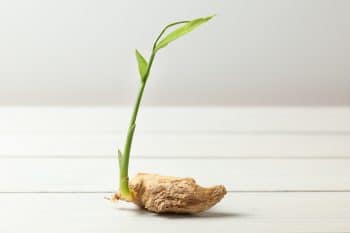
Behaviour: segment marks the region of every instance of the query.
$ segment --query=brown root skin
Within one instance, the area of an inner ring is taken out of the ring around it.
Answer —
[[[215,186],[207,188],[197,185],[194,179],[190,178],[182,178],[166,176],[162,176],[154,174],[139,173],[129,181],[129,187],[133,194],[133,201],[135,204],[152,212],[161,213],[197,213],[202,212],[212,207],[222,199],[226,193],[226,188],[222,185]],[[122,199],[118,194],[115,194],[113,198],[117,200]]]

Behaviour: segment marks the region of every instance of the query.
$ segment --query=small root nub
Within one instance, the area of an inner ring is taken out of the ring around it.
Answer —
[[[115,193],[112,197],[105,197],[103,198],[112,202],[116,202],[121,199],[120,196],[120,194],[119,193]]]

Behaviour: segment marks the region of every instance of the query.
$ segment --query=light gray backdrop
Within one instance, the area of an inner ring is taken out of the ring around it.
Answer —
[[[250,0],[233,1],[229,0],[178,0],[174,1],[154,0],[143,1],[129,0],[62,0],[58,1],[42,0],[0,0],[0,105],[48,105],[52,104],[65,105],[131,105],[135,96],[139,80],[134,57],[134,48],[138,48],[143,54],[148,55],[153,40],[164,24],[176,20],[190,19],[215,13],[217,17],[211,22],[163,50],[156,59],[146,92],[144,102],[148,105],[350,105],[350,1],[322,0]]]

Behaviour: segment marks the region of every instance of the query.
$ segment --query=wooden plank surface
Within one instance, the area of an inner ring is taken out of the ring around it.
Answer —
[[[164,107],[141,107],[137,127],[138,131],[163,131],[210,132],[216,131],[225,132],[319,132],[350,132],[350,108],[344,107],[282,107],[260,108],[256,107],[244,108],[210,107],[203,108],[195,107],[180,107],[176,108]],[[1,121],[0,122],[0,132],[39,132],[46,131],[50,132],[54,131],[73,132],[81,131],[86,132],[96,132],[101,131],[105,132],[116,131],[124,132],[128,125],[129,118],[131,113],[131,108],[102,107],[3,107],[0,110]]]
[[[121,202],[113,204],[102,198],[111,194],[0,194],[0,232],[4,233],[17,232],[63,232],[67,233],[78,232],[104,233],[115,232],[129,233],[166,232],[182,232],[186,233],[199,232],[243,232],[321,232],[350,232],[350,193],[327,193],[231,193],[226,196],[221,203],[209,211],[199,215],[191,216],[182,216],[170,215],[158,216],[154,214],[139,210],[131,204]]]
[[[140,157],[268,157],[320,157],[329,158],[350,157],[350,108],[148,108],[142,108],[133,146],[133,155]],[[48,107],[38,108],[10,107],[0,109],[0,157],[50,156],[113,157],[117,148],[123,146],[130,109],[126,108],[99,107],[93,108],[58,108]]]
[[[207,159],[176,158],[172,159],[134,159],[130,165],[130,175],[140,172],[147,172],[184,177],[195,177],[200,184],[208,186],[218,184],[225,184],[230,191],[326,191],[339,191],[350,190],[350,159],[226,159]],[[57,158],[49,159],[33,158],[25,159],[0,159],[0,192],[19,192],[42,191],[46,192],[67,191],[87,192],[96,191],[114,191],[118,186],[118,171],[116,159],[94,158],[90,159],[70,158],[61,159]]]
[[[141,132],[136,134],[133,143],[132,154],[137,157],[210,157],[214,158],[219,157],[272,157],[276,158],[299,157],[323,157],[327,158],[346,157],[350,157],[350,134],[279,134],[255,134],[233,133],[153,133],[151,132],[147,133]],[[118,133],[56,133],[44,133],[4,133],[0,134],[0,157],[25,156],[57,157],[61,156],[65,157],[69,156],[92,157],[105,157],[114,158],[115,156],[117,147],[122,148],[124,141],[124,134]]]
[[[9,107],[0,109],[0,232],[153,232],[320,232],[350,232],[350,108],[146,108],[142,108],[135,139],[130,170],[131,176],[138,172],[150,172],[168,175],[194,177],[201,185],[225,184],[230,192],[221,203],[210,211],[197,216],[159,216],[139,210],[130,204],[122,203],[112,204],[102,199],[118,188],[116,149],[122,145],[130,112],[129,108],[96,107],[91,108]]]

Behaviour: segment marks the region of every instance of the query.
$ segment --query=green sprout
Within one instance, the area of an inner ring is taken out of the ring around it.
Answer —
[[[207,16],[209,17],[198,18],[193,20],[187,21],[180,21],[169,24],[165,26],[156,39],[154,43],[152,48],[152,52],[148,61],[144,58],[138,50],[135,50],[135,53],[138,64],[139,74],[140,72],[141,81],[138,93],[134,107],[131,117],[124,148],[123,152],[120,150],[118,150],[118,159],[119,163],[120,181],[119,194],[121,199],[128,201],[132,201],[133,197],[131,192],[129,188],[129,180],[128,173],[129,161],[133,137],[135,131],[136,125],[136,120],[138,113],[139,108],[142,98],[143,94],[151,69],[155,56],[159,50],[165,47],[173,41],[197,28],[202,24],[210,20],[214,16]],[[163,34],[170,28],[178,25],[182,24],[182,26],[176,29],[168,34],[162,39]]]

